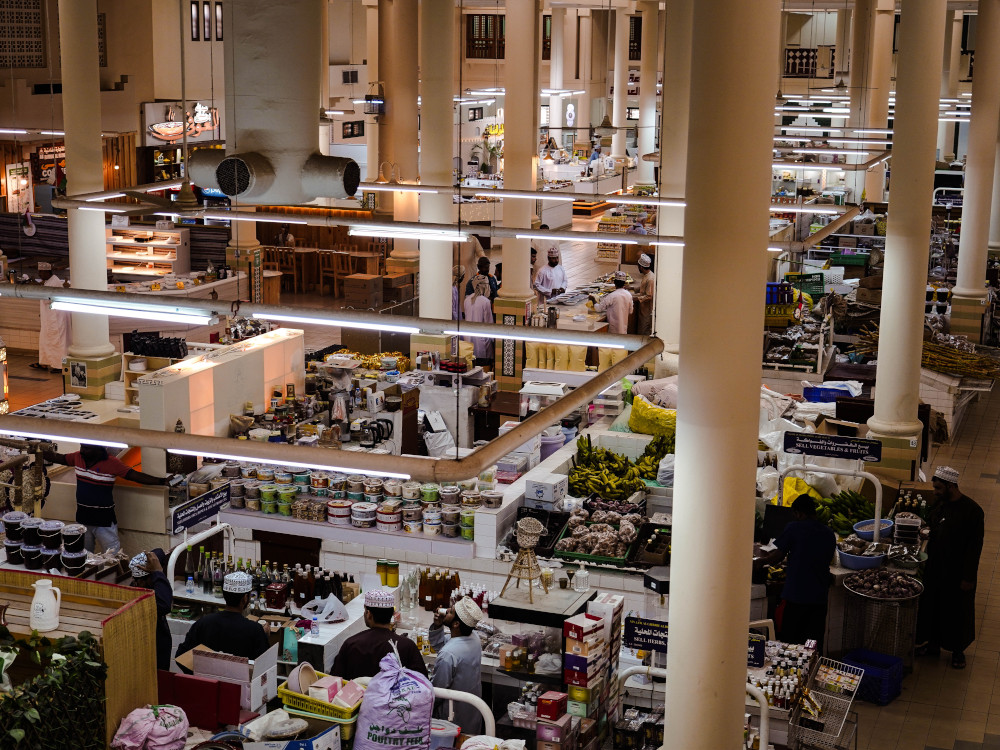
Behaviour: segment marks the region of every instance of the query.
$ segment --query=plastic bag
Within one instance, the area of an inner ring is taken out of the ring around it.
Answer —
[[[599,357],[598,372],[602,372],[608,369],[611,365],[612,353],[614,350],[602,347],[598,347],[598,353]]]
[[[354,750],[426,750],[430,744],[430,728],[434,699],[434,688],[425,676],[403,667],[393,645],[393,651],[382,658],[379,664],[381,671],[369,682],[358,714],[354,745]]]
[[[799,477],[786,476],[784,482],[784,491],[782,504],[786,507],[790,507],[793,501],[799,496],[805,494],[816,500],[823,500],[823,495]],[[779,495],[776,493],[771,500],[771,504],[775,505],[779,505]]]
[[[569,345],[552,345],[555,353],[554,369],[563,371],[568,370],[569,360]]]
[[[577,346],[569,345],[569,363],[568,370],[576,372],[581,372],[586,371],[586,360],[588,347],[584,346]]]
[[[538,369],[538,352],[539,346],[537,342],[525,342],[525,355],[524,368],[529,368]]]
[[[116,750],[180,750],[185,747],[189,723],[185,713],[181,708],[171,705],[149,705],[132,711],[123,720],[110,745]]]
[[[440,432],[424,432],[424,440],[429,456],[434,457],[440,457],[444,455],[451,449],[455,448],[456,445],[453,437],[447,429]]]
[[[659,464],[657,474],[657,482],[662,485],[668,487],[673,487],[674,481],[674,473],[675,455],[669,453],[664,455]]]
[[[668,436],[673,435],[676,429],[676,410],[665,409],[652,404],[640,395],[636,395],[633,400],[632,409],[629,421],[629,428],[636,433],[655,435],[664,434]]]

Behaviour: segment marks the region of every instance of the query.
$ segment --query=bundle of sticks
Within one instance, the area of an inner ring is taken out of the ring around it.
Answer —
[[[926,369],[954,375],[988,379],[1000,376],[1000,362],[990,357],[975,353],[966,352],[934,341],[924,340],[922,349],[921,364]],[[879,329],[876,323],[873,327],[866,328],[860,333],[855,349],[860,353],[877,357],[878,351]]]

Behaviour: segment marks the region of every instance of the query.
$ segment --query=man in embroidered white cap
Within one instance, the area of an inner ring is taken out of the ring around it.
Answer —
[[[167,559],[163,549],[157,548],[147,552],[140,552],[132,558],[129,565],[134,587],[147,589],[154,592],[157,612],[156,640],[157,669],[169,671],[172,640],[167,618],[172,608],[172,588],[163,571]]]
[[[380,672],[379,661],[393,649],[391,644],[395,643],[403,667],[416,671],[426,676],[427,670],[418,647],[412,640],[393,631],[393,617],[395,609],[395,597],[392,591],[387,589],[373,589],[364,594],[364,622],[368,629],[347,639],[343,644],[333,663],[332,674],[346,680],[374,676]]]
[[[268,630],[260,624],[245,617],[250,605],[253,581],[250,575],[240,570],[226,575],[223,581],[223,595],[226,605],[224,610],[204,616],[192,625],[183,643],[178,647],[175,658],[200,645],[204,645],[214,650],[255,660],[269,648]]]
[[[618,270],[614,273],[613,282],[616,289],[608,294],[599,302],[595,296],[591,295],[590,299],[594,304],[594,309],[599,312],[605,312],[608,320],[608,332],[614,334],[626,334],[628,330],[628,319],[633,310],[634,306],[631,293],[624,289],[627,279],[626,272]]]
[[[431,646],[437,651],[433,683],[435,687],[457,690],[481,696],[481,675],[482,651],[480,639],[474,632],[476,625],[484,618],[484,614],[474,600],[465,596],[448,609],[446,614],[436,613],[428,635]],[[463,733],[471,735],[480,734],[483,729],[482,714],[470,704],[455,702],[454,707],[455,721],[461,728]],[[447,718],[448,710],[447,701],[439,701],[436,706],[436,713],[439,718]]]
[[[642,253],[638,260],[638,269],[640,277],[639,285],[635,299],[638,304],[637,317],[637,334],[642,335],[648,335],[652,334],[653,302],[655,295],[655,278],[652,268],[652,259],[647,253]]]
[[[932,479],[936,503],[928,514],[929,534],[927,549],[928,558],[923,579],[924,589],[918,610],[916,654],[937,656],[942,648],[952,653],[951,664],[956,670],[966,667],[965,649],[975,640],[975,601],[978,567],[984,539],[984,512],[978,504],[959,490],[959,471],[947,466],[938,466]]]
[[[534,287],[539,294],[539,305],[543,304],[550,298],[564,293],[568,286],[568,277],[560,261],[560,251],[558,246],[554,244],[547,249],[547,265],[538,270],[534,278]]]

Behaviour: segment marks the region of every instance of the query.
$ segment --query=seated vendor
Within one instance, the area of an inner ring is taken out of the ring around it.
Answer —
[[[256,659],[269,649],[268,626],[249,620],[246,616],[251,601],[252,577],[243,571],[236,571],[225,576],[223,583],[223,594],[226,604],[225,610],[206,615],[198,620],[191,626],[183,643],[178,647],[175,658],[200,645],[205,645],[213,650],[251,659]]]
[[[364,622],[368,629],[347,639],[343,644],[333,663],[332,674],[346,680],[374,676],[380,672],[379,661],[392,650],[394,642],[403,667],[419,672],[426,676],[427,670],[419,650],[415,643],[408,638],[393,632],[393,620],[395,601],[393,592],[383,589],[366,591],[364,598]]]
[[[173,600],[172,587],[163,571],[167,561],[166,555],[162,549],[157,548],[147,552],[140,552],[132,558],[129,565],[134,587],[152,590],[155,597],[157,613],[156,630],[155,629],[157,669],[170,671],[170,655],[172,640],[167,618],[172,608]]]

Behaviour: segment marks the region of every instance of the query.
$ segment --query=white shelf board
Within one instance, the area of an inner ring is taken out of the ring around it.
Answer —
[[[375,528],[366,529],[284,517],[252,511],[228,509],[221,512],[219,520],[236,527],[345,542],[383,546],[387,549],[426,553],[469,559],[474,557],[475,545],[468,540],[394,532],[379,531]]]
[[[148,269],[136,267],[113,266],[110,270],[115,274],[149,276],[163,276],[169,273],[169,269]]]
[[[177,260],[176,255],[173,257],[162,255],[145,255],[134,253],[129,253],[111,252],[106,254],[106,258],[112,259],[133,260],[147,262],[160,262],[173,263]]]
[[[141,247],[178,248],[183,243],[155,242],[151,241],[147,242],[137,242],[129,240],[120,240],[108,239],[105,244],[118,246]]]

